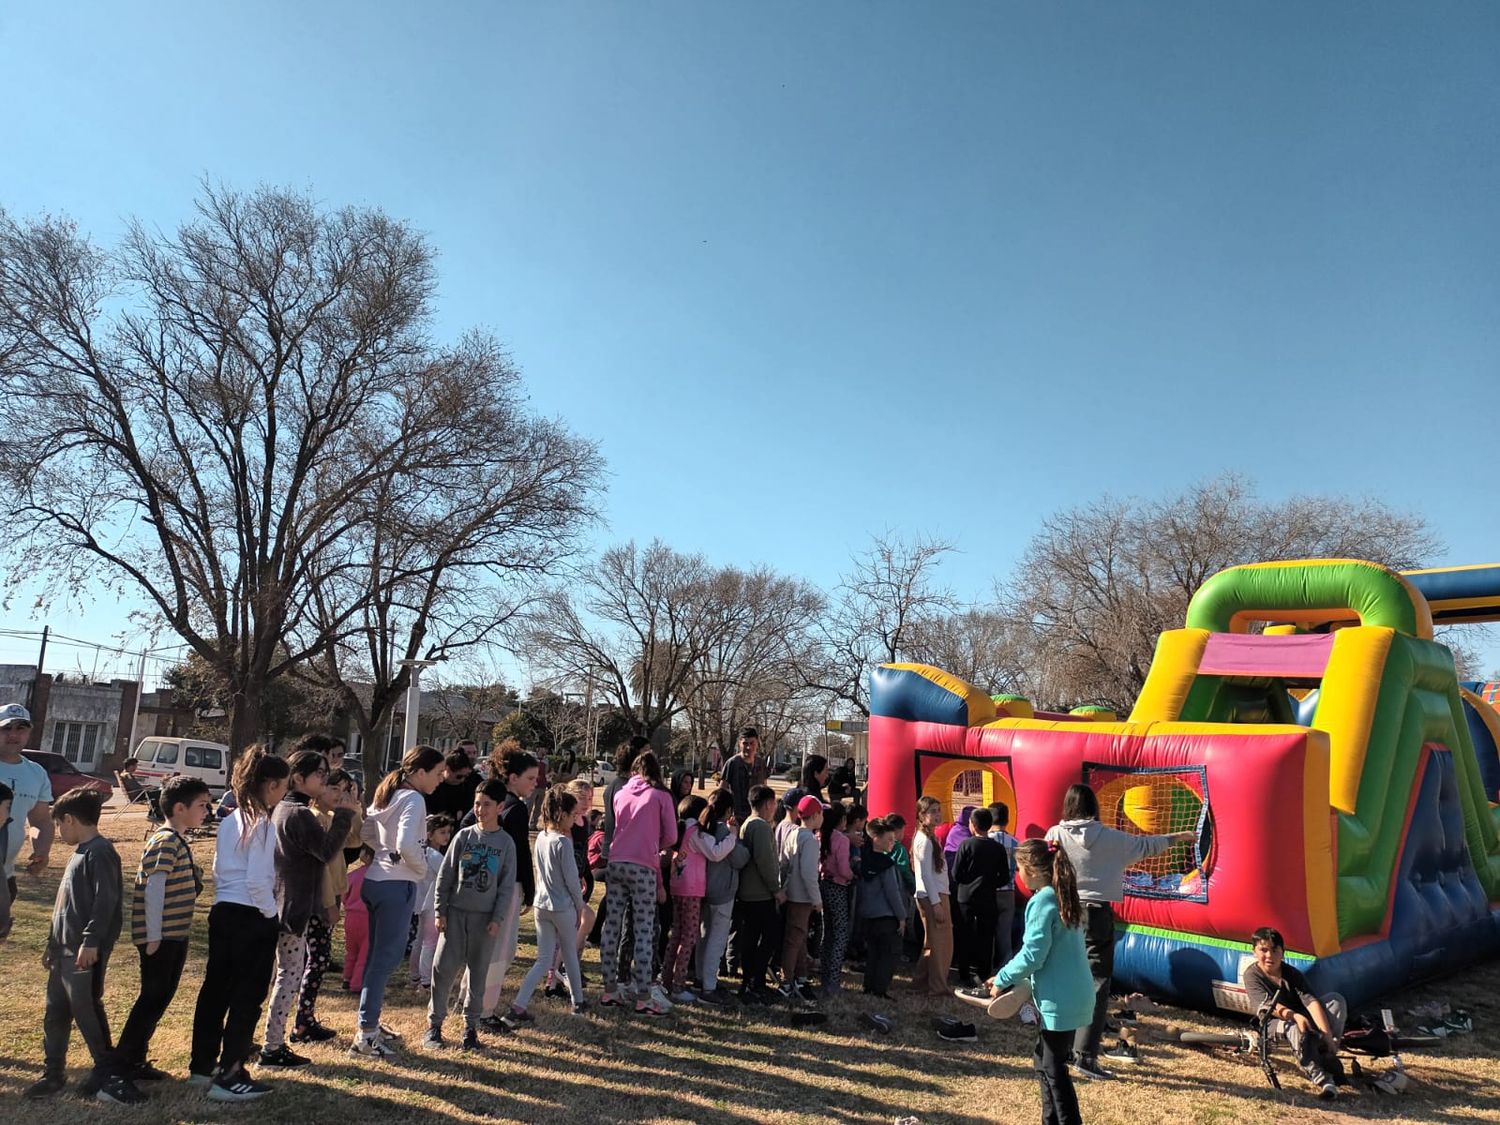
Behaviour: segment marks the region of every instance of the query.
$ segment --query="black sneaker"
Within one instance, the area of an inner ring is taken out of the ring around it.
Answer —
[[[944,1018],[937,1027],[937,1034],[941,1039],[951,1042],[967,1042],[977,1040],[977,1031],[974,1024],[960,1021],[950,1018]]]
[[[147,1060],[127,1068],[126,1073],[131,1080],[137,1082],[147,1082],[164,1081],[172,1079],[173,1075],[156,1067]]]
[[[513,1007],[500,1019],[508,1030],[515,1031],[527,1024],[535,1022],[535,1017],[525,1010]]]
[[[440,1049],[447,1045],[443,1037],[441,1028],[437,1027],[429,1027],[424,1037],[422,1044],[424,1048],[433,1049]]]
[[[1135,1026],[1139,1024],[1138,1014],[1132,1010],[1126,1009],[1121,1009],[1111,1013],[1110,1018],[1119,1025],[1124,1025]]]
[[[461,1044],[462,1050],[481,1050],[483,1046],[476,1029],[472,1027],[468,1027],[465,1032]]]
[[[337,1037],[337,1032],[316,1020],[312,1020],[308,1023],[293,1030],[289,1037],[292,1043],[311,1043],[326,1042]]]
[[[478,1021],[478,1030],[493,1034],[507,1034],[511,1030],[498,1015],[483,1018]]]
[[[1138,1064],[1140,1062],[1139,1049],[1134,1045],[1122,1040],[1115,1047],[1102,1053],[1101,1058],[1114,1063]]]
[[[262,1049],[257,1059],[257,1065],[262,1067],[283,1068],[292,1068],[305,1066],[313,1062],[310,1058],[296,1054],[284,1045],[274,1049]]]
[[[230,1073],[218,1075],[209,1087],[208,1096],[211,1100],[227,1102],[237,1102],[250,1101],[263,1097],[271,1092],[271,1087],[256,1081],[250,1077],[242,1066]]]
[[[1069,1069],[1073,1075],[1089,1080],[1108,1080],[1114,1077],[1113,1073],[1100,1066],[1095,1058],[1089,1057],[1078,1059],[1069,1064]]]
[[[23,1096],[28,1099],[37,1100],[52,1097],[60,1093],[66,1088],[67,1083],[64,1074],[47,1072],[43,1074],[42,1078],[26,1089]]]
[[[816,1003],[820,998],[816,990],[809,984],[801,984],[795,990],[795,996],[803,1001],[807,1003]]]
[[[94,1098],[98,1101],[122,1105],[134,1105],[141,1104],[149,1100],[147,1095],[136,1087],[131,1079],[122,1074],[115,1074],[101,1080]]]
[[[567,985],[558,979],[544,989],[543,994],[545,997],[558,999],[570,999],[571,995],[570,991]]]

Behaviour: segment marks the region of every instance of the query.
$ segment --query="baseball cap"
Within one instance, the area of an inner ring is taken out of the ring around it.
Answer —
[[[33,724],[27,707],[17,703],[0,706],[0,728],[23,725],[29,727]]]
[[[814,795],[806,795],[797,803],[796,810],[800,816],[805,817],[824,812],[824,807],[821,801]]]

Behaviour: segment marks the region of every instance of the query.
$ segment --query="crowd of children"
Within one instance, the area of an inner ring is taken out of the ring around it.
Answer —
[[[1079,1121],[1072,1076],[1109,1077],[1097,1064],[1097,1011],[1109,985],[1102,927],[1125,864],[1181,838],[1128,836],[1100,826],[1086,786],[1070,790],[1064,820],[1043,839],[1019,843],[1005,832],[1006,806],[969,809],[956,848],[942,846],[939,802],[921,798],[909,855],[899,813],[871,819],[859,803],[821,799],[826,763],[782,799],[764,783],[749,786],[742,819],[731,787],[673,798],[654,753],[639,739],[602,815],[585,780],[543,791],[534,847],[527,829],[539,763],[523,751],[505,754],[474,791],[461,825],[424,804],[451,764],[434,748],[416,747],[376,787],[363,810],[352,776],[329,765],[331,739],[310,734],[284,759],[253,746],[235,763],[233,810],[217,829],[206,963],[194,1013],[188,1081],[218,1101],[249,1101],[270,1093],[265,1072],[311,1063],[290,1045],[333,1039],[315,1011],[324,973],[336,969],[360,1001],[351,1054],[382,1060],[397,1052],[401,1037],[380,1021],[387,984],[404,956],[414,985],[430,990],[425,1049],[445,1049],[444,1024],[456,1000],[464,1018],[463,1049],[481,1048],[481,1033],[511,1033],[531,1022],[536,992],[567,999],[575,1016],[590,1010],[581,956],[596,921],[589,903],[597,878],[606,884],[599,936],[603,1007],[630,1006],[643,1017],[663,1017],[679,1004],[733,1002],[723,977],[738,974],[740,1003],[814,1004],[842,989],[847,959],[861,959],[863,992],[888,998],[905,938],[920,923],[924,946],[912,988],[947,997],[957,934],[956,981],[987,997],[1025,981],[1033,1001],[1044,1121]],[[75,1024],[94,1061],[83,1093],[126,1105],[146,1100],[137,1083],[169,1078],[150,1061],[150,1042],[180,983],[202,878],[188,839],[211,812],[204,783],[181,775],[166,782],[157,798],[164,823],[147,839],[130,893],[130,935],[140,958],[140,992],[118,1041],[112,1043],[101,999],[127,896],[118,855],[99,831],[101,797],[89,789],[68,792],[51,807],[58,835],[73,851],[59,888],[45,959],[48,971],[43,1074],[26,1095],[41,1099],[62,1091],[68,1039]],[[501,1014],[500,1000],[516,950],[519,915],[533,910],[538,955]],[[1018,949],[1011,933],[1017,870],[1031,890]],[[334,965],[332,935],[343,918],[343,964]],[[252,1045],[264,1009],[262,1045]]]

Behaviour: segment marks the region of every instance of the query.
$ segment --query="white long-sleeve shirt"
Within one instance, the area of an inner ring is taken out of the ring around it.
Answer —
[[[217,833],[214,867],[215,902],[226,902],[255,907],[267,918],[276,918],[278,913],[275,895],[275,853],[276,835],[268,817],[260,818],[247,828],[243,813],[237,809],[221,823]]]
[[[369,807],[361,831],[361,840],[375,851],[375,857],[368,870],[367,881],[405,880],[420,883],[426,878],[428,869],[425,854],[426,827],[426,805],[422,795],[417,789],[398,789],[385,809]]]
[[[938,904],[941,895],[950,894],[949,874],[946,864],[940,872],[936,866],[936,857],[939,847],[932,842],[924,832],[918,830],[913,839],[912,856],[914,862],[916,882],[916,897],[932,904]]]

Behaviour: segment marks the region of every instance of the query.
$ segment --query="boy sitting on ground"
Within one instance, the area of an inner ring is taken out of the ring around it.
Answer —
[[[1344,998],[1336,992],[1319,997],[1311,989],[1303,973],[1284,962],[1285,946],[1282,934],[1272,927],[1262,927],[1251,934],[1255,960],[1242,972],[1242,980],[1252,1012],[1265,1021],[1265,1034],[1273,1039],[1285,1038],[1292,1048],[1298,1064],[1324,1100],[1335,1098],[1342,1068],[1337,1058],[1338,1040],[1343,1031],[1347,1010]]]

